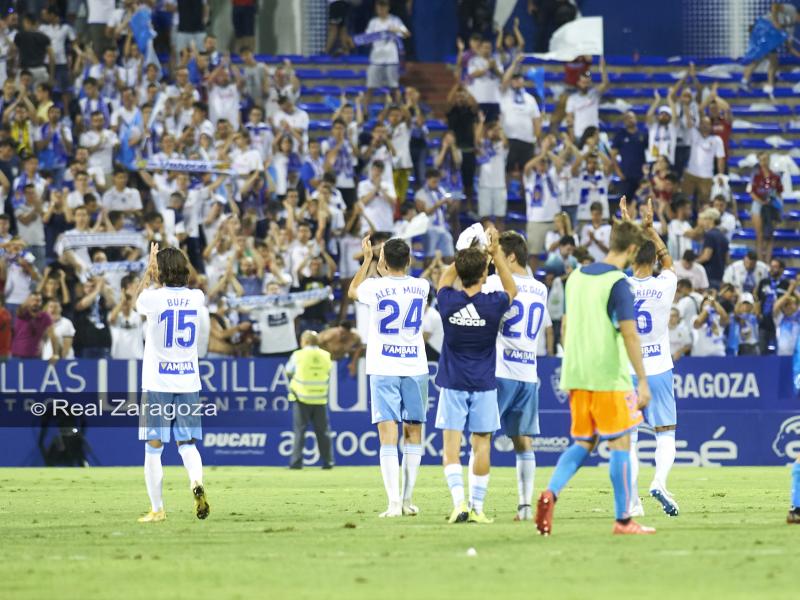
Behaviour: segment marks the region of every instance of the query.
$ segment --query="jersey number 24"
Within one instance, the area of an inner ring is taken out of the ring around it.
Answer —
[[[399,328],[393,325],[397,321],[400,316],[400,307],[397,301],[387,299],[379,301],[378,310],[383,313],[388,311],[388,315],[384,317],[380,320],[380,334],[394,335],[399,333]],[[422,298],[414,298],[411,302],[402,322],[403,329],[410,329],[414,330],[414,335],[418,333],[422,325],[423,309],[423,302]]]

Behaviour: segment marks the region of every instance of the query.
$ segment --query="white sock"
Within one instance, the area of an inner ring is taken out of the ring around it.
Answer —
[[[202,460],[196,445],[192,443],[180,445],[178,449],[189,477],[190,484],[198,483],[202,485],[203,473]]]
[[[661,432],[656,434],[655,471],[654,482],[666,489],[667,478],[675,460],[676,454],[675,430],[670,430]]]
[[[470,450],[468,463],[467,478],[467,489],[472,490],[474,482],[474,474],[473,470],[474,466],[474,451]]]
[[[638,456],[638,428],[630,433],[630,463],[631,493],[631,502],[635,504],[638,503],[638,477],[640,468]]]
[[[477,512],[483,512],[484,501],[488,488],[490,474],[485,475],[473,475],[473,481],[470,488],[471,507]]]
[[[163,450],[163,446],[155,448],[145,443],[145,451],[144,470],[146,486],[151,505],[151,510],[155,512],[163,509],[162,491],[163,477],[163,469],[161,461],[161,457]]]
[[[534,450],[527,450],[522,452],[516,453],[516,468],[518,488],[518,504],[523,505],[531,505],[533,493],[536,462]]]
[[[381,445],[380,450],[380,466],[386,492],[390,504],[396,504],[400,502],[400,471],[398,459],[397,445]]]
[[[402,466],[403,476],[403,489],[402,498],[405,503],[410,503],[412,498],[414,488],[422,457],[423,453],[423,447],[419,444],[410,444],[406,443],[403,449],[403,462]]]
[[[444,472],[447,483],[450,490],[454,507],[458,508],[464,503],[465,497],[462,470],[462,466],[459,464],[450,464],[444,466]]]

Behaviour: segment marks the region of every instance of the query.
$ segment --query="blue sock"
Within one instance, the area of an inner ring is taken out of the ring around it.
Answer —
[[[610,478],[613,486],[614,492],[615,515],[617,520],[625,519],[629,518],[631,472],[630,471],[630,452],[626,450],[611,450],[610,459]]]
[[[800,463],[796,462],[792,469],[792,506],[796,509],[800,509]]]
[[[551,477],[548,489],[558,496],[562,490],[577,471],[585,460],[589,455],[589,450],[578,444],[573,444],[562,454],[557,463],[556,468]]]

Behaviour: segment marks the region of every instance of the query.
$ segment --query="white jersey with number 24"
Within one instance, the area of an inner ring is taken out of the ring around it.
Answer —
[[[201,389],[198,361],[198,338],[208,333],[209,325],[203,292],[197,289],[163,287],[144,290],[137,299],[136,311],[147,318],[142,371],[142,389],[146,391],[181,393],[197,392]]]
[[[665,269],[659,276],[640,279],[633,277],[628,278],[634,297],[635,319],[640,340],[645,371],[648,376],[663,373],[674,368],[671,355],[668,324],[672,305],[677,285],[677,277],[674,271]]]

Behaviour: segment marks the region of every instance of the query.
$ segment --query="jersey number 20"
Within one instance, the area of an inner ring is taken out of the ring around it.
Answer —
[[[504,337],[515,339],[520,337],[522,333],[513,329],[523,318],[527,317],[524,329],[525,336],[532,340],[536,339],[542,324],[544,315],[544,304],[536,302],[529,305],[526,312],[525,306],[519,300],[514,300],[511,305],[511,308],[515,308],[517,312],[503,323],[502,332],[501,332]]]
[[[380,324],[380,333],[392,335],[400,333],[398,328],[391,325],[398,320],[400,313],[400,306],[395,300],[385,299],[379,302],[378,309],[381,313],[388,311],[389,314],[381,319]],[[423,306],[423,300],[420,298],[414,298],[411,302],[402,323],[403,329],[413,329],[416,335],[422,326]]]
[[[196,331],[196,327],[194,321],[187,321],[187,317],[197,317],[197,310],[180,310],[166,309],[159,316],[159,323],[166,322],[165,328],[164,347],[169,348],[173,347],[174,343],[181,347],[186,348],[192,347],[195,341]]]

